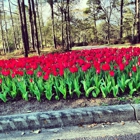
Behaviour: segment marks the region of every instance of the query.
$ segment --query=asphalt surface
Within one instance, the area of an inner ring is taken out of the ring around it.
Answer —
[[[89,138],[85,138],[87,137],[83,138],[71,139],[72,140],[140,140],[140,133],[136,134],[131,134],[127,135],[113,136],[105,136],[104,138],[100,137],[94,138],[95,137]]]
[[[111,122],[104,123],[84,125],[80,126],[68,127],[57,128],[49,129],[40,129],[32,131],[14,131],[2,133],[0,133],[0,140],[140,140],[140,125],[139,123],[135,121],[131,121],[127,122],[121,121],[122,122],[109,123]]]
[[[70,109],[54,111],[41,112],[25,114],[14,115],[0,116],[0,140],[43,140],[76,139],[80,140],[85,139],[102,139],[109,140],[114,138],[114,140],[133,139],[140,140],[139,136],[140,130],[140,122],[139,124],[140,116],[140,104],[126,104],[124,105],[99,106],[95,107],[89,107]]]

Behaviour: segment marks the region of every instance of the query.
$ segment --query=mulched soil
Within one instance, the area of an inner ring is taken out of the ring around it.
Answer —
[[[58,101],[56,100],[49,101],[44,98],[41,102],[39,102],[34,98],[28,100],[30,101],[26,101],[20,98],[15,100],[9,100],[8,102],[4,103],[1,101],[0,102],[0,114],[1,116],[5,115],[20,114],[34,112],[39,112],[53,110],[58,110],[72,108],[85,107],[89,107],[105,105],[110,105],[121,104],[130,103],[131,101],[129,100],[121,101],[115,98],[92,98],[88,99],[84,97],[83,98],[77,99],[68,99],[66,100],[62,99]]]

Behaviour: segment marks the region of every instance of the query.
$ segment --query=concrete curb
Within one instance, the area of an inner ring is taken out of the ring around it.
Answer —
[[[131,104],[131,105],[133,108],[135,112],[134,111],[135,114],[135,118],[136,116],[137,121],[140,121],[140,104]]]
[[[55,111],[42,112],[26,114],[16,115],[1,116],[0,119],[0,132],[10,131],[17,130],[32,130],[44,128],[54,128],[68,126],[73,126],[87,124],[95,123],[110,122],[130,121],[132,121],[136,120],[136,117],[135,112],[139,114],[136,115],[140,117],[140,105],[133,105],[133,108],[130,104],[127,104],[123,105],[104,106],[96,107],[90,107],[71,109]],[[135,111],[135,106],[138,111]]]

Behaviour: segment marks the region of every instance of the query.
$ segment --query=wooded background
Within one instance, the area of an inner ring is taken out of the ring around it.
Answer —
[[[66,50],[70,50],[74,45],[83,45],[112,44],[116,44],[131,43],[135,44],[140,42],[140,20],[139,16],[140,6],[140,0],[87,0],[87,4],[85,8],[81,8],[78,6],[82,0],[19,0],[0,0],[0,47],[1,51],[5,54],[15,50],[23,49],[25,53],[24,57],[28,57],[28,53],[32,50],[35,50],[37,54],[40,54],[40,50],[46,47],[62,48]],[[49,9],[51,14],[45,12],[44,8]],[[43,16],[47,15],[47,19]]]

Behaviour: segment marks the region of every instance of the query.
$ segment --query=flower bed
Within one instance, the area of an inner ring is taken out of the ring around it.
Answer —
[[[30,96],[31,97],[35,97],[38,101],[41,101],[41,97],[45,97],[49,100],[54,99],[58,100],[61,98],[67,99],[68,98],[72,98],[76,96],[79,98],[82,96],[91,97],[101,97],[105,98],[108,97],[112,97],[123,96],[125,93],[131,96],[136,95],[140,88],[140,70],[139,72],[140,64],[140,48],[134,47],[135,48],[130,47],[128,48],[123,48],[121,49],[113,48],[93,49],[89,50],[73,51],[65,53],[57,53],[27,58],[22,58],[6,60],[0,60],[0,99],[5,102],[11,98],[15,98],[20,95],[24,100],[28,100]]]

